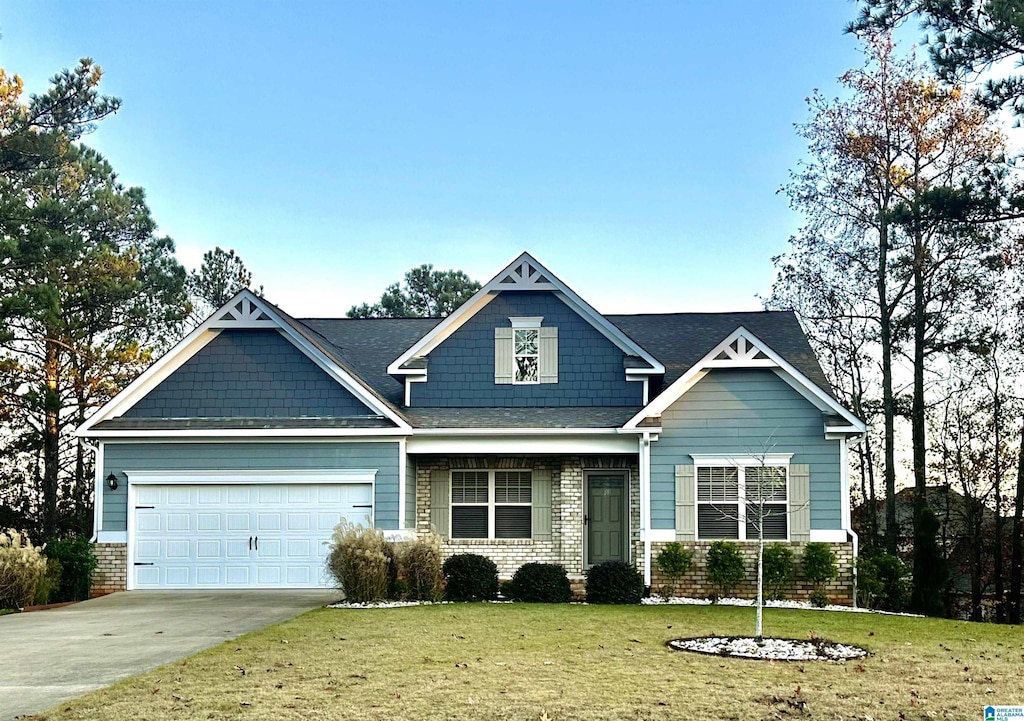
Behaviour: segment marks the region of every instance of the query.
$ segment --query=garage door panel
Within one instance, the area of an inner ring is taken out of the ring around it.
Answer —
[[[352,507],[371,504],[372,490],[371,484],[189,485],[134,485],[133,551],[136,565],[133,570],[135,588],[176,588],[311,587],[332,585],[324,563],[333,529],[342,518],[368,526],[372,509]]]
[[[226,527],[227,531],[243,531],[248,532],[251,528],[252,519],[250,513],[236,513],[226,513]]]

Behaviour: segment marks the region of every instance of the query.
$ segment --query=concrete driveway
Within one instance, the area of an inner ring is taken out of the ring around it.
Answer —
[[[187,656],[231,638],[283,621],[339,598],[338,591],[314,590],[244,591],[141,591],[123,592],[64,607],[37,612],[0,616],[0,648],[3,652],[3,671],[0,675],[0,721],[11,721],[15,716],[36,713],[84,693]]]

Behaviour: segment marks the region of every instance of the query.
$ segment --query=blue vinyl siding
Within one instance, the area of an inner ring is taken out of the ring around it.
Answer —
[[[186,362],[124,414],[128,418],[347,417],[376,415],[276,330],[225,330]]]
[[[416,512],[416,463],[412,456],[407,455],[406,462],[406,487],[405,528],[413,530],[416,526],[416,522],[415,518]]]
[[[104,485],[102,531],[125,531],[127,519],[127,483],[124,471],[154,471],[305,470],[376,469],[374,507],[374,519],[377,527],[388,530],[398,528],[398,444],[393,442],[307,443],[120,443],[109,442],[104,445],[104,477],[114,472],[121,481],[115,492]]]
[[[625,353],[550,291],[504,291],[429,354],[427,383],[411,383],[411,406],[416,407],[487,407],[640,406],[642,399],[642,383],[626,381],[623,363]],[[531,317],[543,316],[543,325],[558,328],[558,383],[530,385],[494,384],[494,328],[510,326],[509,317]]]
[[[743,456],[756,456],[762,453],[793,453],[791,464],[808,464],[810,468],[811,529],[841,529],[841,506],[840,447],[839,441],[825,439],[822,413],[771,370],[715,370],[707,375],[662,414],[662,432],[659,440],[651,445],[651,475],[652,528],[671,529],[675,524],[675,465],[692,463],[691,453]]]

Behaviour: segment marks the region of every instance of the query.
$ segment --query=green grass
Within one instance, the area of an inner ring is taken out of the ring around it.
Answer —
[[[641,607],[456,604],[382,610],[317,610],[280,625],[226,643],[184,660],[61,705],[38,719],[255,719],[540,719],[545,711],[549,719],[740,719],[783,718],[856,719],[980,718],[984,704],[1024,703],[1024,632],[1021,628],[939,620],[870,615],[769,609],[766,613],[766,634],[803,639],[810,634],[866,647],[874,654],[855,663],[769,662],[721,658],[669,651],[666,640],[691,635],[749,635],[753,627],[753,609],[728,607]]]

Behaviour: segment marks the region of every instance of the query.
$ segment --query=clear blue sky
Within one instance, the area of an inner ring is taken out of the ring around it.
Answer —
[[[294,315],[341,316],[353,304],[377,299],[384,287],[418,263],[460,268],[483,282],[522,250],[528,250],[604,313],[757,309],[774,276],[771,261],[800,222],[777,190],[805,150],[791,125],[806,118],[805,98],[816,87],[833,94],[837,75],[861,62],[856,42],[841,31],[857,7],[842,0],[629,3],[255,2],[60,2],[3,0],[0,4],[0,66],[23,77],[29,90],[42,91],[49,76],[89,55],[105,69],[104,90],[123,99],[123,109],[86,140],[106,154],[126,183],[144,187],[159,227],[177,241],[181,260],[190,267],[213,245],[236,248],[275,303]]]

